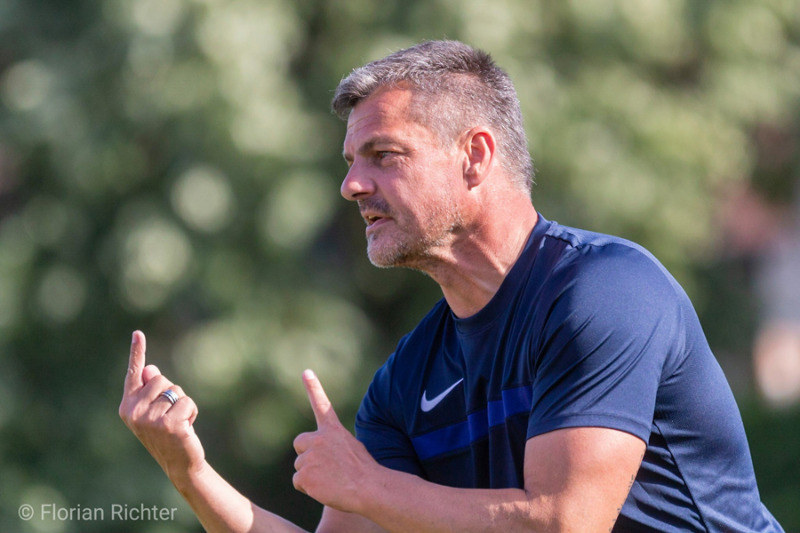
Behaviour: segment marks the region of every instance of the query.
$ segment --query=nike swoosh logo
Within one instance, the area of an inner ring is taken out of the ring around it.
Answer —
[[[453,389],[463,381],[463,377],[449,387],[444,391],[435,397],[429,400],[427,399],[426,394],[427,391],[424,391],[422,396],[421,401],[420,407],[423,412],[429,412],[439,404]]]

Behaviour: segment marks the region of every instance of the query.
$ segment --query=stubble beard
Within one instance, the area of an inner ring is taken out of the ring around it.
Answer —
[[[387,268],[400,267],[429,272],[439,260],[442,250],[453,241],[453,237],[464,225],[456,205],[450,201],[449,195],[439,201],[434,208],[423,220],[428,227],[417,227],[410,231],[399,226],[397,220],[393,220],[394,227],[385,228],[382,233],[390,230],[391,234],[371,234],[367,240],[367,254],[371,263],[378,268]]]

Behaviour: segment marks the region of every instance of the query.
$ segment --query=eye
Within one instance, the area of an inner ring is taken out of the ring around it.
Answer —
[[[392,152],[390,151],[377,151],[376,154],[376,158],[380,160],[384,159],[392,154]]]

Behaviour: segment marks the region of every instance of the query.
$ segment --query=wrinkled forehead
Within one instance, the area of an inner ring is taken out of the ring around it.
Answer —
[[[411,86],[405,86],[385,86],[380,88],[354,106],[348,118],[345,142],[345,152],[347,152],[348,144],[366,136],[380,135],[385,130],[391,130],[392,134],[400,135],[404,132],[414,132],[417,136],[424,131],[426,135],[434,135],[440,142],[442,136],[429,109],[430,98]]]
[[[405,87],[384,86],[377,89],[371,94],[357,103],[350,112],[347,123],[348,130],[366,117],[386,118],[395,120],[408,119],[410,114],[415,96],[415,91]]]
[[[411,111],[413,96],[411,91],[403,89],[383,89],[374,93],[367,98],[361,101],[352,109],[348,118],[345,141],[346,145],[350,142],[380,134],[386,130],[399,131],[416,122]]]

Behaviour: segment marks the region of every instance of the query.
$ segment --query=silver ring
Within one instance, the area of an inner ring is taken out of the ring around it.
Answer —
[[[179,398],[177,394],[171,389],[167,389],[167,390],[161,393],[160,396],[162,396],[168,399],[173,406],[176,402],[177,402]]]

